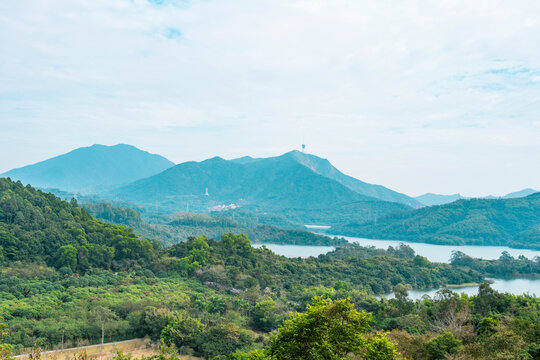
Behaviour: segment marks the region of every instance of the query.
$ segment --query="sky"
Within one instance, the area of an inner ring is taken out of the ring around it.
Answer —
[[[0,172],[50,158],[85,145],[127,143],[164,156],[177,163],[214,157],[275,156],[306,144],[306,151],[328,159],[346,174],[414,196],[429,192],[470,196],[500,195],[527,187],[540,188],[540,2],[536,0],[372,0],[256,0],[206,0],[202,1],[158,0],[21,0],[0,1]]]

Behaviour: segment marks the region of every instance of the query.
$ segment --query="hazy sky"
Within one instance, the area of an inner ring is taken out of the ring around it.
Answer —
[[[193,1],[155,0],[15,0],[0,3],[0,172],[41,160],[93,143],[111,144],[128,143],[178,162],[215,157],[272,156],[297,148],[305,141],[308,152],[330,159],[341,170],[360,179],[413,195],[429,192],[475,195],[501,194],[527,187],[540,188],[540,0],[462,0],[374,1],[216,0]]]

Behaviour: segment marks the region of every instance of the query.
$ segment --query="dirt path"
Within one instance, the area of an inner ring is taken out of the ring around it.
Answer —
[[[86,353],[89,359],[97,359],[104,360],[113,358],[118,351],[131,354],[134,359],[138,359],[144,356],[156,355],[156,351],[152,347],[150,341],[147,339],[133,339],[131,340],[113,342],[104,344],[85,346],[60,350],[45,351],[41,353],[41,360],[70,360],[74,359],[79,355]],[[179,356],[179,359],[184,360],[203,360],[192,356]],[[13,357],[17,360],[26,360],[29,358],[29,354],[24,354]]]

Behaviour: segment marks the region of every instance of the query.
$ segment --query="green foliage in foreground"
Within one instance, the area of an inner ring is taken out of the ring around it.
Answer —
[[[195,281],[178,278],[160,278],[140,273],[114,275],[107,279],[107,273],[81,276],[80,281],[72,276],[51,284],[48,290],[43,279],[38,287],[33,275],[41,273],[55,276],[55,269],[34,269],[31,274],[22,268],[10,270],[29,279],[21,282],[22,288],[36,287],[32,294],[21,292],[17,298],[4,295],[0,303],[1,314],[10,328],[3,341],[14,345],[18,352],[24,346],[60,346],[62,338],[66,347],[100,342],[102,325],[94,314],[98,308],[107,308],[111,315],[104,324],[106,342],[148,336],[175,346],[179,354],[195,355],[210,359],[397,359],[398,352],[408,359],[428,360],[435,359],[538,359],[540,345],[540,301],[537,297],[499,294],[486,284],[481,286],[478,295],[470,297],[443,290],[434,298],[411,301],[402,290],[398,290],[395,299],[379,300],[354,290],[346,290],[341,283],[334,288],[306,288],[300,293],[250,291],[235,293],[225,289],[211,289]],[[260,304],[279,319],[265,330],[260,329]],[[313,295],[320,297],[304,311],[303,305],[293,303]],[[296,309],[303,312],[288,315]],[[282,320],[289,318],[278,327]]]
[[[383,216],[374,221],[337,226],[331,229],[332,233],[346,235],[383,239],[392,239],[439,244],[464,245],[497,245],[523,248],[540,249],[540,193],[536,193],[523,198],[505,199],[464,199],[440,206],[427,207],[411,211],[391,213]]]
[[[165,250],[133,234],[130,229],[100,222],[78,207],[75,201],[69,203],[20,184],[1,179],[0,217],[3,264],[0,273],[0,315],[8,326],[0,351],[6,352],[12,345],[16,353],[30,347],[65,347],[148,336],[174,344],[180,354],[193,354],[208,359],[261,359],[265,357],[287,359],[288,353],[295,351],[306,359],[346,358],[355,359],[392,359],[398,355],[388,340],[396,344],[397,350],[410,359],[435,359],[452,356],[457,359],[536,359],[540,348],[540,301],[536,297],[499,294],[484,283],[475,297],[461,296],[442,290],[435,299],[424,299],[414,302],[407,298],[405,288],[435,287],[446,284],[480,281],[483,277],[469,267],[431,263],[405,246],[387,251],[360,247],[341,248],[329,254],[307,259],[287,259],[264,248],[254,249],[245,235],[224,234],[219,242],[199,236]],[[396,299],[378,299],[369,294],[387,292],[396,290]],[[318,300],[304,313],[290,318],[290,312],[303,312],[312,299],[319,296],[332,300]],[[32,253],[25,246],[25,241],[32,246]]]
[[[285,360],[303,359],[310,360],[326,359],[331,360],[351,359],[355,355],[362,355],[363,359],[369,360],[384,359],[391,360],[400,358],[399,353],[395,350],[395,346],[383,336],[379,335],[370,338],[365,336],[369,329],[370,315],[364,311],[356,311],[348,299],[333,301],[329,299],[315,297],[313,305],[308,305],[305,313],[297,314],[290,319],[285,321],[278,331],[276,335],[271,338],[268,347],[264,349],[263,354],[268,355],[268,359]]]

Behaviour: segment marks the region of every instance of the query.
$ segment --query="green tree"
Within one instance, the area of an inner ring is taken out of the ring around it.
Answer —
[[[429,360],[442,360],[446,359],[448,355],[456,354],[458,350],[462,345],[461,341],[455,338],[452,334],[447,332],[434,338],[427,342],[425,346],[428,357]]]
[[[78,253],[76,248],[72,245],[64,245],[59,248],[56,253],[54,257],[54,264],[56,268],[60,268],[65,266],[69,267],[73,271],[75,271],[77,264],[77,259]]]
[[[192,247],[189,254],[193,256],[193,261],[199,263],[202,267],[206,264],[209,258],[210,254],[209,250],[209,246],[206,240],[206,236],[201,236],[196,238],[192,242]]]
[[[6,344],[4,343],[4,339],[8,333],[7,326],[3,321],[3,319],[0,315],[0,360],[6,360],[11,359],[11,353],[13,349],[13,348],[10,344]]]
[[[489,336],[493,334],[497,331],[497,326],[499,325],[499,321],[496,319],[489,317],[484,317],[480,322],[478,326],[478,334],[481,336]]]
[[[242,329],[237,325],[233,323],[221,324],[208,328],[203,335],[200,347],[199,352],[204,358],[211,359],[215,356],[222,355],[226,356],[237,350],[248,347],[252,344],[252,339],[245,330]]]
[[[266,331],[270,331],[276,328],[278,323],[279,319],[276,313],[276,306],[275,302],[271,299],[267,299],[261,301],[256,304],[253,310],[252,314],[254,325],[259,329]]]
[[[371,338],[369,342],[366,344],[366,348],[365,352],[362,357],[363,360],[388,360],[392,359],[397,360],[402,358],[401,354],[396,350],[396,346],[387,338],[387,334],[383,333],[378,333],[375,337]]]
[[[291,319],[287,320],[270,341],[267,352],[271,359],[280,360],[296,360],[300,359],[307,360],[337,360],[350,359],[351,354],[359,355],[369,350],[369,354],[376,354],[377,342],[381,342],[380,338],[370,342],[365,336],[369,329],[370,315],[365,312],[355,311],[349,299],[338,300],[334,301],[321,297],[315,297],[312,305],[307,306],[306,313],[294,315]],[[386,359],[395,359],[392,356]]]
[[[149,306],[144,309],[142,316],[141,323],[144,334],[148,334],[153,339],[159,339],[160,336],[164,328],[171,323],[175,321],[175,316],[171,310],[164,308],[158,308],[151,306]]]
[[[104,245],[94,244],[90,243],[87,247],[87,253],[88,261],[92,266],[102,268],[108,269],[110,268],[115,255],[115,248]]]
[[[108,308],[102,305],[96,305],[91,311],[91,318],[100,326],[101,330],[101,344],[104,344],[105,332],[106,325],[117,318],[116,314]]]
[[[178,320],[166,326],[161,333],[162,340],[168,345],[174,345],[178,348],[187,347],[194,349],[198,349],[202,336],[205,331],[206,327],[200,320],[190,317],[186,317],[186,318]]]

